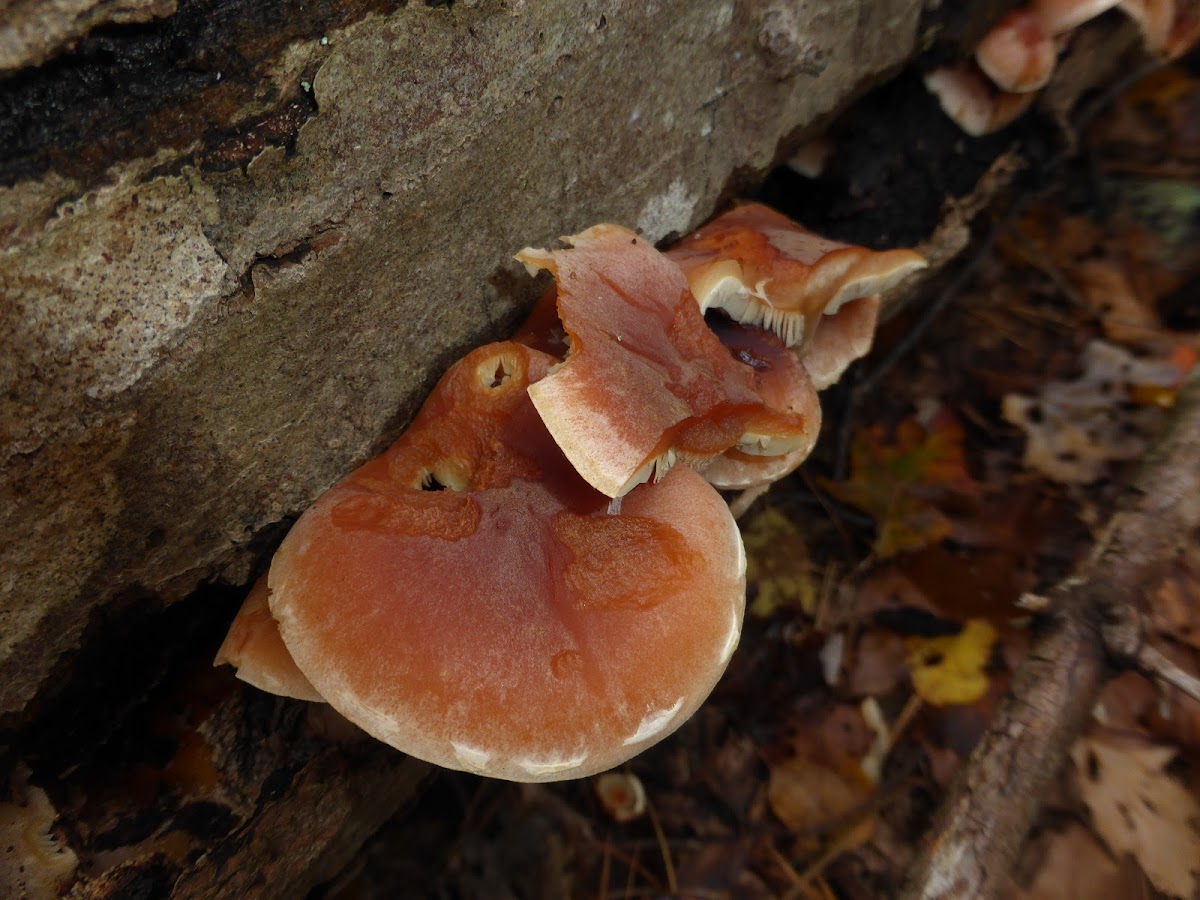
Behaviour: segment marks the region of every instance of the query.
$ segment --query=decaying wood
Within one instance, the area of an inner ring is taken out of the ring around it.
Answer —
[[[1125,494],[1125,500],[1087,559],[1048,595],[1049,612],[992,725],[951,789],[910,873],[902,896],[908,900],[996,897],[1008,884],[1013,865],[1043,800],[1062,770],[1072,744],[1087,723],[1099,693],[1115,662],[1136,666],[1145,643],[1139,604],[1200,526],[1200,372],[1195,372],[1180,393],[1170,422]]]
[[[795,141],[918,52],[920,0],[844,0],[801,20],[794,4],[701,2],[642,4],[465,0],[458,4],[175,2],[56,0],[54,28],[32,29],[34,3],[0,11],[0,91],[13,114],[0,127],[17,151],[0,160],[0,291],[15,302],[0,305],[1,372],[17,386],[0,404],[0,706],[2,766],[26,762],[53,802],[82,865],[71,895],[80,898],[301,896],[343,864],[372,830],[414,796],[429,767],[346,732],[321,707],[265,697],[206,667],[232,608],[212,603],[199,584],[248,582],[294,517],[328,484],[396,435],[433,378],[464,349],[503,332],[534,294],[503,260],[515,250],[608,218],[638,226],[654,240],[693,227],[740,186],[753,184]],[[912,228],[940,268],[969,244],[973,217],[1010,184],[1015,170],[1002,161],[982,189],[964,198],[934,180],[929,215]],[[855,206],[878,197],[880,218],[911,199],[893,187],[871,142],[857,142],[844,157]],[[889,153],[900,141],[959,145],[913,77],[904,88],[926,118],[874,129]],[[114,622],[158,620],[177,613],[212,630],[195,644],[180,636],[131,639]],[[132,655],[158,673],[146,688],[111,674]],[[174,693],[159,690],[196,645],[202,660]],[[1095,51],[1100,67],[1083,86],[1107,79],[1122,54]],[[1012,147],[1003,136],[987,146],[981,172]],[[162,69],[161,51],[177,45],[187,58]],[[99,710],[99,731],[74,727],[88,710]],[[1052,655],[1045,668],[1056,679],[1070,676]],[[988,17],[970,7],[974,31]],[[930,141],[927,122],[946,130]],[[118,25],[145,22],[128,36]]]

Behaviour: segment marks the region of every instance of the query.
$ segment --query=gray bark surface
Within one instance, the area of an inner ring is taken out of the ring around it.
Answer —
[[[466,349],[504,334],[534,294],[510,255],[605,219],[637,226],[652,240],[689,230],[712,211],[730,183],[768,169],[785,145],[915,53],[920,0],[829,2],[461,2],[447,6],[360,4],[215,3],[196,14],[194,5],[61,3],[46,8],[43,35],[69,35],[36,48],[7,50],[13,65],[48,62],[0,81],[10,119],[0,198],[0,494],[0,714],[15,722],[33,697],[53,694],[57,662],[79,646],[86,624],[134,601],[167,606],[208,581],[245,582],[289,521],[341,475],[396,436],[438,374]],[[161,67],[171,28],[200,47],[187,66]],[[128,40],[116,24],[86,37],[83,25],[155,15]],[[0,38],[18,35],[27,4],[0,7]],[[272,28],[255,31],[256,14]]]

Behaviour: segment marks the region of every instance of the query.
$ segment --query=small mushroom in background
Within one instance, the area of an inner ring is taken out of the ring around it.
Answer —
[[[528,389],[531,399],[551,435],[581,476],[601,493],[616,499],[651,477],[660,478],[677,460],[696,468],[733,446],[750,455],[778,456],[811,442],[805,416],[767,405],[756,390],[752,371],[732,358],[706,324],[678,266],[631,231],[605,223],[566,239],[568,250],[524,250],[516,256],[532,272],[548,269],[556,279],[558,314],[571,346],[565,362]]]
[[[323,702],[323,698],[299,669],[284,643],[269,607],[267,577],[264,573],[255,583],[235,618],[214,660],[214,665],[232,664],[239,679],[269,693],[302,700]]]
[[[974,63],[966,62],[931,70],[924,77],[925,86],[936,99],[944,112],[967,134],[974,137],[990,134],[1012,123],[1033,104],[1036,93],[1010,93],[998,89]]]
[[[438,765],[516,781],[548,781],[587,776],[617,765],[673,732],[700,706],[722,673],[739,639],[744,603],[745,558],[738,529],[720,496],[697,474],[683,466],[626,494],[619,514],[609,513],[609,498],[585,484],[560,451],[533,406],[527,389],[548,375],[555,358],[509,341],[479,348],[449,369],[403,436],[386,452],[337,483],[299,519],[276,554],[269,574],[270,606],[292,659],[334,708],[381,741]]]
[[[975,58],[980,70],[1002,91],[1013,93],[1026,93],[1038,90],[1047,84],[1054,70],[1057,59],[1057,48],[1052,34],[1032,8],[1024,7],[1008,14],[985,36],[976,49]]]
[[[1028,8],[1036,14],[1050,34],[1056,36],[1066,34],[1081,25],[1117,6],[1121,0],[1032,0]]]
[[[825,318],[835,315],[845,303],[886,292],[927,263],[919,254],[907,249],[875,251],[826,239],[798,225],[780,213],[759,203],[747,203],[729,210],[679,242],[667,255],[681,267],[701,310],[720,309],[737,322],[773,332],[790,347],[803,347],[813,340]]]
[[[797,174],[810,179],[818,179],[825,171],[829,160],[836,148],[834,142],[827,137],[821,136],[809,140],[800,146],[786,159],[785,164],[788,168]]]
[[[1034,92],[1047,85],[1056,64],[1058,50],[1067,44],[1071,31],[1111,9],[1119,9],[1137,24],[1148,52],[1171,60],[1191,45],[1200,30],[1200,18],[1177,8],[1176,0],[1036,0],[1008,14],[985,36],[976,49],[975,62],[942,67],[925,74],[926,88],[936,97],[944,112],[972,137],[993,133],[1013,122],[1032,105]]]
[[[647,798],[644,787],[637,775],[631,772],[609,772],[595,778],[594,787],[598,800],[605,811],[617,824],[628,824],[645,814],[647,807]]]

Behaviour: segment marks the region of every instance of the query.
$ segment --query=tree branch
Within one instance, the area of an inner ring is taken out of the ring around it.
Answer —
[[[993,898],[1007,885],[1014,863],[1042,801],[1066,760],[1071,745],[1084,728],[1109,671],[1110,653],[1135,666],[1145,655],[1140,613],[1133,605],[1159,578],[1200,524],[1200,373],[1197,369],[1180,392],[1172,418],[1125,495],[1122,504],[1088,558],[1049,594],[1051,610],[994,721],[956,780],[908,874],[901,896],[907,900],[939,900],[952,897]]]

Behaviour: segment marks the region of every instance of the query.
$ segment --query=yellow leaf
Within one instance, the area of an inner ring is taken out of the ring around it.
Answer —
[[[822,481],[823,486],[836,498],[868,514],[877,524],[876,554],[884,558],[937,543],[949,534],[952,522],[936,507],[940,501],[950,496],[974,497],[979,487],[966,471],[963,449],[964,430],[952,415],[943,411],[926,427],[912,419],[903,420],[890,434],[880,425],[865,429],[855,436],[851,449],[851,478],[844,482]]]
[[[990,657],[997,635],[995,628],[984,619],[970,619],[958,635],[929,638],[910,638],[908,642],[908,663],[915,692],[925,701],[936,706],[970,704],[980,699],[988,690],[988,681],[984,669]]]
[[[765,618],[781,608],[789,607],[798,608],[811,616],[816,609],[817,590],[810,576],[807,546],[797,526],[779,510],[767,506],[744,530],[743,537],[747,558],[747,584],[754,597],[749,610],[752,615]]]

